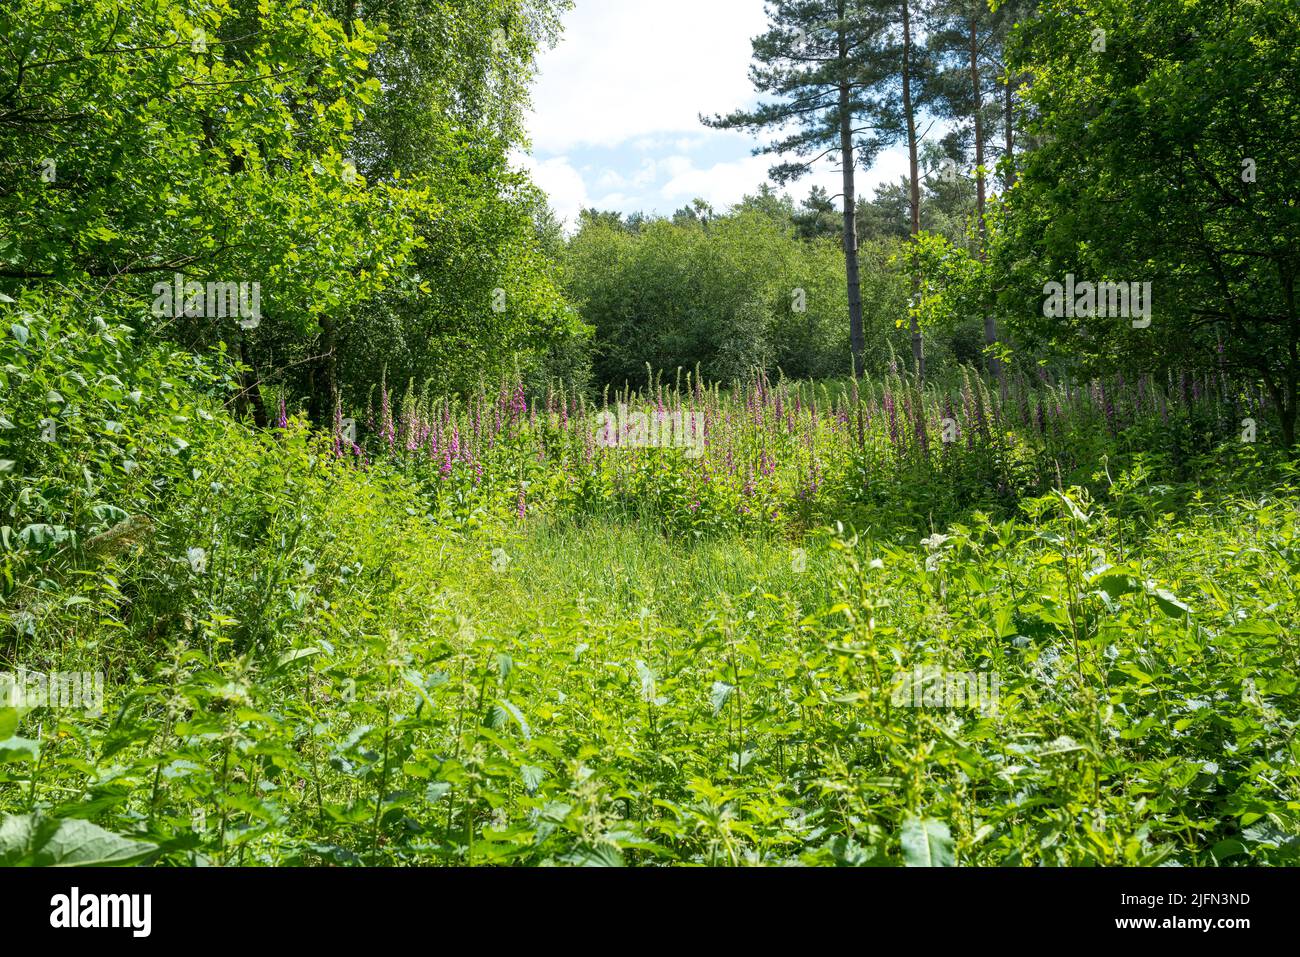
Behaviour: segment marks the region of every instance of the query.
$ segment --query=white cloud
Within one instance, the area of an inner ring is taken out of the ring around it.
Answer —
[[[754,192],[759,184],[765,180],[769,163],[768,157],[751,157],[736,161],[719,163],[705,169],[694,168],[689,161],[673,171],[673,177],[661,188],[661,195],[668,200],[703,198],[717,209],[737,202],[747,193]],[[682,156],[673,159],[684,160]]]
[[[763,0],[582,0],[565,18],[564,36],[555,50],[543,52],[528,125],[538,159],[520,156],[520,162],[549,195],[553,209],[573,227],[583,207],[666,214],[699,196],[720,210],[757,191],[778,157],[749,155],[757,141],[748,136],[703,127],[698,114],[724,113],[753,104],[757,98],[748,77],[752,54],[751,38],[767,29]],[[857,175],[858,194],[869,199],[878,183],[895,181],[907,172],[906,152],[896,147],[882,154],[871,171]],[[824,160],[787,190],[798,200],[816,183],[834,197],[842,191],[839,170]]]
[[[535,149],[547,153],[566,153],[581,144],[615,146],[634,138],[662,132],[699,134],[699,113],[727,112],[751,102],[754,94],[747,73],[752,50],[750,39],[766,30],[766,18],[761,0],[581,0],[566,18],[563,36],[556,49],[542,53],[539,63],[541,78],[534,92],[534,112],[529,124]]]
[[[591,205],[586,184],[582,175],[572,167],[567,158],[562,156],[540,161],[526,154],[516,153],[513,157],[515,163],[521,168],[528,171],[534,183],[548,195],[551,207],[560,218],[572,224],[576,221],[579,210]]]
[[[673,170],[672,178],[660,188],[660,195],[671,203],[701,197],[718,209],[734,204],[748,194],[755,194],[761,185],[768,181],[767,172],[773,162],[773,156],[759,155],[698,168],[688,162]],[[906,150],[895,148],[880,155],[872,169],[865,173],[859,170],[855,179],[855,189],[860,197],[872,199],[876,184],[895,181],[908,172]],[[839,168],[823,161],[806,175],[783,190],[800,202],[814,185],[823,187],[841,210],[842,178]]]

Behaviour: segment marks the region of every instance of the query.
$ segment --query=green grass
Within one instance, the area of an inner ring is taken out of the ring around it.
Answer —
[[[64,400],[60,443],[5,445],[3,560],[3,670],[102,672],[105,713],[0,705],[0,864],[93,860],[179,864],[1156,864],[1295,864],[1300,844],[1300,746],[1297,742],[1300,525],[1293,468],[1256,450],[1223,447],[1200,458],[1210,490],[1180,480],[1158,454],[1122,470],[1106,451],[1091,487],[992,497],[988,511],[967,505],[935,528],[920,508],[863,508],[851,483],[827,481],[801,514],[799,462],[763,490],[772,518],[736,520],[737,490],[672,451],[607,452],[588,468],[540,429],[507,426],[476,479],[463,465],[442,479],[421,456],[380,455],[365,469],[333,456],[330,438],[301,427],[255,433],[225,416],[220,376],[190,380],[184,356],[138,361],[63,317],[33,318],[29,345],[7,343],[4,418],[19,424],[45,415],[51,389]],[[1002,467],[990,450],[1030,446],[1013,434],[935,466],[911,451],[899,465],[878,448],[877,502],[954,495],[909,484],[966,475],[968,500]],[[968,703],[899,694],[915,671],[978,678],[997,698]],[[830,431],[825,472],[852,476],[852,439]],[[736,449],[774,441],[770,434],[737,425]],[[516,505],[521,474],[530,483],[524,516]]]

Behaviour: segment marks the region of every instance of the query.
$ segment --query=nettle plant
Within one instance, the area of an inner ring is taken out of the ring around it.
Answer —
[[[1148,382],[1010,383],[1005,396],[975,380],[922,390],[899,378],[833,389],[762,380],[707,388],[694,380],[614,397],[613,405],[703,414],[706,451],[596,442],[600,406],[557,390],[534,397],[514,383],[455,401],[379,389],[371,416],[357,416],[357,444],[311,430],[287,401],[275,428],[254,430],[229,416],[241,371],[135,341],[126,330],[28,299],[7,305],[0,347],[5,575],[0,641],[4,670],[103,674],[103,714],[0,702],[0,862],[230,864],[1178,864],[1295,863],[1300,829],[1289,793],[1296,774],[1296,484],[1294,470],[1229,430],[1242,392],[1190,379],[1185,400]],[[997,692],[996,708],[965,698],[904,694],[916,674],[961,675]],[[1180,469],[1232,490],[1189,485]]]

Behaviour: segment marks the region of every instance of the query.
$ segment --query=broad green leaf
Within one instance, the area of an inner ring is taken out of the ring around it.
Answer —
[[[20,761],[35,760],[39,754],[39,746],[36,741],[20,737],[10,737],[0,741],[0,764],[10,763]]]
[[[538,788],[545,777],[545,772],[543,769],[529,765],[524,765],[520,767],[521,778],[526,790],[531,794]]]
[[[714,715],[719,714],[735,690],[733,686],[720,681],[715,681],[711,687],[710,696],[710,701]]]
[[[948,825],[940,820],[908,816],[904,821],[901,838],[902,848],[905,865],[911,867],[949,867],[955,865],[953,842]]]
[[[143,861],[157,851],[156,845],[119,836],[83,819],[51,819],[38,814],[26,815],[11,815],[0,822],[0,866],[119,866]]]

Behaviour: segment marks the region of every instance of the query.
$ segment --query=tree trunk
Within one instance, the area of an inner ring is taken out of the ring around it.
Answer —
[[[245,336],[239,335],[239,351],[241,364],[247,368],[240,375],[241,390],[240,395],[240,404],[246,409],[251,407],[254,424],[257,428],[267,428],[269,421],[256,371],[250,358]]]
[[[969,24],[970,75],[972,84],[977,198],[977,256],[982,263],[986,258],[986,182],[984,170],[984,155],[982,105],[982,94],[978,54],[977,16],[972,15]],[[995,346],[999,340],[996,319],[991,310],[984,315],[984,330],[986,347]],[[989,354],[987,358],[988,371],[1000,383],[1003,377],[1002,363],[997,356]]]
[[[915,116],[911,91],[911,56],[912,48],[910,14],[910,0],[904,0],[902,7],[903,41],[902,96],[907,128],[909,158],[912,261],[912,306],[910,310],[910,327],[915,371],[919,379],[924,379],[925,373],[923,342],[915,307],[919,304],[920,286],[920,276],[916,261],[916,246],[920,229],[920,201],[918,148]]]
[[[1289,318],[1287,360],[1283,376],[1284,394],[1279,405],[1279,415],[1284,447],[1291,458],[1296,458],[1296,429],[1298,405],[1300,405],[1300,315],[1297,311],[1295,275],[1284,267],[1279,260],[1278,265],[1284,301]]]
[[[336,338],[336,324],[333,317],[324,315],[319,318],[321,355],[313,364],[311,371],[311,383],[309,399],[309,413],[313,422],[322,427],[332,423],[339,395],[337,377]]]
[[[1014,81],[1008,67],[1005,76],[1004,127],[1005,141],[1005,157],[1007,166],[1006,189],[1014,185],[1016,178],[1014,159]]]
[[[851,116],[850,90],[847,77],[840,84],[840,126],[843,203],[843,248],[845,260],[850,326],[850,338],[854,378],[863,376],[865,344],[860,286],[856,216],[854,153]],[[847,39],[842,28],[840,38],[840,50],[844,68],[847,74]]]

